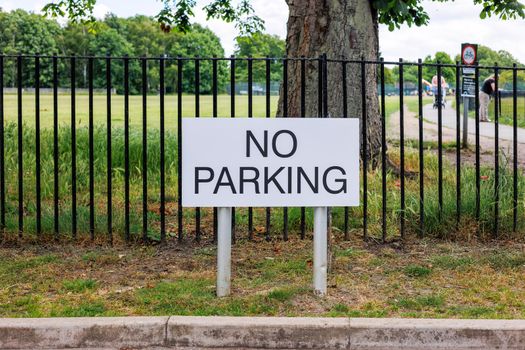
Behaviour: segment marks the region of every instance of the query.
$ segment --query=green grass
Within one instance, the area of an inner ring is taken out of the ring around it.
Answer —
[[[40,98],[40,123],[42,128],[53,129],[53,95],[42,94]],[[174,131],[177,126],[177,95],[165,95],[165,129]],[[130,128],[142,129],[142,96],[132,95],[129,98]],[[22,118],[25,125],[32,128],[35,124],[35,94],[25,93],[22,99]],[[111,118],[113,126],[117,128],[122,128],[124,124],[124,95],[113,95],[111,101]],[[71,97],[67,94],[60,94],[58,100],[58,118],[60,127],[68,127],[71,123]],[[159,128],[160,122],[160,97],[149,95],[147,99],[147,113],[148,117],[147,124],[149,128]],[[88,95],[80,94],[76,96],[76,127],[88,126],[89,106]],[[98,126],[105,126],[107,121],[106,96],[95,94],[93,104],[93,110],[94,124]],[[4,99],[4,110],[6,123],[18,121],[17,94],[5,94]],[[231,97],[227,95],[219,95],[217,101],[217,109],[218,117],[231,117]],[[195,95],[183,95],[182,104],[182,111],[183,117],[195,117]],[[211,117],[213,112],[213,103],[211,95],[200,95],[200,117]],[[265,96],[253,96],[253,117],[266,117]],[[246,96],[236,96],[235,103],[235,112],[237,117],[246,117],[248,113],[248,100]],[[399,96],[386,96],[386,102],[385,111],[388,118],[393,113],[399,110]],[[418,100],[416,96],[405,96],[404,101],[409,111],[416,113],[418,109]],[[277,110],[278,96],[270,96],[270,115],[274,116]],[[433,100],[429,97],[424,97],[423,102],[425,105]]]
[[[456,231],[456,195],[455,191],[456,169],[445,160],[443,175],[444,206],[438,207],[437,158],[433,152],[426,151],[425,156],[425,233],[442,237],[451,237],[459,233],[475,234],[478,227],[481,235],[489,235],[493,228],[493,189],[494,183],[493,170],[482,166],[481,201],[480,221],[475,221],[476,192],[474,166],[465,165],[461,168],[462,184],[461,223]],[[94,132],[95,222],[96,237],[107,237],[107,179],[106,156],[107,151],[104,104],[98,101],[95,115],[97,122]],[[7,231],[13,238],[18,230],[18,164],[17,125],[8,121],[5,126],[6,218]],[[158,129],[153,123],[147,134],[148,150],[148,236],[153,240],[159,240],[160,198],[160,137]],[[36,230],[35,157],[35,131],[28,116],[28,124],[23,127],[24,207],[24,232],[33,238]],[[59,227],[62,238],[70,237],[72,217],[71,210],[71,136],[69,127],[60,127],[59,132],[59,196],[60,200]],[[88,128],[80,125],[77,129],[76,151],[78,206],[77,218],[80,237],[85,237],[89,226],[89,163]],[[132,237],[140,238],[142,221],[142,135],[139,127],[132,127],[130,133],[130,187],[131,209],[130,220]],[[111,131],[112,140],[113,220],[115,236],[121,237],[124,229],[124,138],[122,125],[115,125]],[[44,128],[41,132],[42,229],[45,235],[51,236],[53,231],[53,133],[51,128]],[[168,128],[166,135],[166,187],[168,236],[176,235],[177,167],[177,146],[176,129]],[[380,168],[368,171],[368,214],[369,234],[373,237],[381,237],[382,185]],[[387,192],[387,238],[397,237],[401,215],[399,178],[389,171],[386,178]],[[502,163],[500,171],[500,233],[509,235],[512,230],[512,173],[506,165]],[[406,178],[406,224],[407,234],[417,233],[419,225],[419,176]],[[418,142],[407,140],[405,152],[405,165],[407,170],[415,172],[419,169]],[[361,206],[349,209],[349,229],[357,232],[362,230],[363,210]],[[282,228],[282,208],[273,208],[272,213],[272,235],[280,236]],[[245,234],[248,222],[247,209],[238,209],[236,213],[237,229],[241,237]],[[289,225],[292,235],[299,230],[301,212],[299,208],[289,208]],[[194,211],[189,208],[184,210],[184,235],[194,235]],[[344,229],[344,208],[333,208],[333,225],[339,232]],[[525,179],[521,174],[518,180],[520,198],[518,205],[520,218],[524,215]],[[254,210],[254,226],[262,232],[265,226],[265,212],[261,207]],[[202,213],[204,234],[211,233],[212,211],[206,207]],[[395,144],[389,150],[389,158],[399,165],[399,153]],[[395,96],[387,99],[388,114],[397,109],[395,102],[400,100]],[[417,97],[405,97],[409,109],[417,108]],[[312,229],[313,211],[307,208],[307,229]],[[427,142],[424,146],[426,150],[435,149],[435,143]],[[192,108],[192,96],[186,96],[188,109]],[[77,111],[85,111],[84,102],[78,102]],[[11,110],[6,116],[6,120],[13,120],[15,113]],[[525,225],[521,220],[517,231],[522,233]],[[209,106],[202,109],[203,116],[209,112]],[[455,147],[453,143],[446,143],[446,149]],[[230,110],[222,104],[222,114]],[[30,114],[30,107],[24,107],[24,112]],[[6,107],[11,108],[15,103],[7,103]],[[140,100],[134,100],[133,104],[140,104]],[[229,96],[221,96],[223,102]],[[83,94],[78,99],[87,99]],[[98,257],[85,257],[89,260]]]
[[[92,290],[96,288],[97,284],[96,280],[90,279],[77,279],[73,280],[66,280],[63,282],[63,286],[64,290],[71,292],[77,293],[81,293],[88,290]]]
[[[421,277],[425,277],[431,274],[432,270],[429,268],[425,266],[415,265],[409,265],[405,267],[404,271],[405,275],[409,276],[410,277],[417,277],[415,278]]]
[[[512,269],[517,268],[521,268],[525,266],[525,256],[522,254],[510,254],[505,252],[501,253],[502,252],[498,252],[489,255],[485,258],[490,266],[495,269],[501,269],[510,268]]]
[[[399,111],[400,101],[398,96],[385,96],[385,112],[387,120],[389,120],[390,116],[394,113]],[[409,112],[415,113],[417,114],[419,110],[419,101],[417,96],[404,96],[404,102],[405,106]],[[422,104],[425,105],[433,102],[433,98],[428,96],[423,96]]]
[[[428,150],[425,154],[425,217],[426,233],[447,236],[454,235],[456,205],[455,181],[456,169],[445,161],[443,174],[444,206],[440,209],[437,202],[438,185],[436,180],[438,171],[437,157]],[[482,234],[491,232],[493,220],[493,169],[482,166],[481,199],[481,215],[478,224],[474,223],[476,196],[474,167],[466,165],[461,168],[462,184],[462,220],[460,226],[464,232],[463,226],[478,225]],[[149,237],[158,240],[160,177],[159,134],[151,129],[148,135],[148,219],[150,223]],[[107,178],[105,129],[99,126],[95,131],[95,175],[96,229],[98,237],[106,235],[106,184]],[[18,207],[16,126],[9,124],[6,128],[6,147],[7,227],[9,232],[17,232],[18,222]],[[71,168],[70,135],[67,129],[61,129],[59,136],[60,143],[59,192],[61,202],[60,221],[60,231],[67,236],[71,229]],[[139,132],[130,134],[130,159],[131,231],[136,237],[140,236],[142,215],[141,209],[142,189],[141,137]],[[124,219],[124,147],[121,129],[112,129],[113,154],[113,219],[116,235],[123,233]],[[77,176],[79,233],[84,235],[89,222],[88,197],[88,129],[78,129],[77,134]],[[41,135],[42,145],[42,170],[43,231],[49,235],[53,229],[53,179],[52,130],[43,130]],[[35,214],[34,129],[26,128],[24,132],[24,175],[25,231],[31,234],[35,232]],[[168,210],[168,230],[174,234],[176,221],[177,175],[176,168],[177,146],[175,134],[168,133],[166,140],[166,175]],[[370,171],[368,176],[369,186],[368,198],[369,232],[372,236],[379,236],[382,209],[380,169]],[[512,232],[512,172],[503,164],[500,169],[500,195],[501,233]],[[393,173],[387,173],[387,211],[388,237],[396,236],[400,218],[399,180]],[[418,233],[419,217],[419,176],[406,179],[406,201],[407,233]],[[419,170],[418,143],[409,141],[406,148],[405,161],[407,171]],[[350,229],[359,230],[362,226],[362,207],[350,208]],[[300,209],[289,208],[290,229],[294,232],[298,230],[300,222]],[[524,207],[525,178],[521,174],[518,180],[519,190],[519,215],[523,215]],[[247,224],[246,209],[240,209],[236,211],[238,230],[242,236]],[[273,232],[278,234],[282,227],[281,208],[275,208],[272,212],[274,217]],[[344,226],[344,212],[342,208],[334,208],[334,226],[341,230]],[[255,226],[264,227],[264,210],[255,209]],[[399,163],[399,155],[395,147],[390,147],[389,155],[394,163]],[[193,223],[193,211],[185,208],[184,216],[186,223]],[[209,225],[212,212],[206,208],[203,212],[203,220]],[[312,210],[307,208],[307,228],[312,229]],[[193,226],[189,225],[185,227],[186,234],[193,234]],[[436,146],[428,143],[424,149],[431,149]],[[523,230],[523,222],[519,222],[518,230]]]
[[[499,123],[507,125],[513,125],[513,100],[511,96],[507,98],[502,98],[501,103],[501,113],[499,116]],[[525,128],[525,118],[523,117],[525,114],[525,102],[523,97],[518,97],[517,102],[517,121],[518,127]],[[489,109],[489,113],[491,120],[494,120],[494,104],[495,106],[494,99],[491,102]]]
[[[501,113],[499,113],[499,123],[501,124],[513,126],[514,121],[513,116],[513,97],[506,97],[501,99]],[[525,118],[522,117],[525,115],[525,102],[523,97],[518,97],[517,102],[516,108],[517,112],[517,125],[521,128],[525,128]],[[493,122],[495,119],[495,100],[493,97],[489,105],[489,117]],[[475,118],[475,110],[469,110],[469,118]],[[455,101],[453,101],[453,106],[455,105]]]
[[[40,101],[40,119],[42,128],[53,128],[53,95],[42,94]],[[165,98],[165,129],[174,131],[177,125],[177,96],[168,94]],[[142,129],[142,96],[132,95],[129,99],[130,127]],[[71,124],[71,96],[66,94],[60,94],[58,101],[58,113],[59,125],[66,127]],[[147,101],[148,127],[159,128],[160,122],[160,97],[149,95]],[[87,95],[76,95],[76,127],[88,126],[89,105]],[[26,126],[35,126],[35,99],[34,94],[23,94],[22,105],[23,121]],[[94,124],[99,126],[106,125],[107,113],[105,95],[94,95],[93,110]],[[115,94],[112,98],[112,123],[114,127],[123,128],[124,124],[124,96]],[[4,98],[4,106],[5,119],[7,123],[17,121],[17,95],[6,94]],[[218,106],[217,112],[219,117],[231,117],[230,103],[231,99],[229,95],[219,95],[217,100]],[[183,117],[195,117],[195,97],[191,95],[183,95],[182,106]],[[201,95],[200,100],[200,111],[201,117],[212,117],[212,95]],[[253,117],[262,117],[266,116],[265,103],[265,96],[253,96]],[[248,113],[248,100],[246,96],[236,96],[235,112],[237,117],[246,117]],[[272,116],[276,114],[278,100],[278,96],[271,96],[270,104]]]
[[[392,302],[393,306],[400,309],[416,311],[420,311],[424,309],[434,309],[439,308],[443,306],[445,301],[443,297],[438,295],[427,295],[425,296],[420,296],[412,298],[408,297],[402,297],[398,299],[394,299]]]
[[[93,301],[91,302],[85,302],[78,304],[71,305],[67,304],[66,305],[57,307],[49,313],[53,317],[94,317],[108,315],[107,310],[103,302],[99,301]]]
[[[471,257],[467,256],[438,255],[432,258],[431,261],[433,266],[437,268],[454,270],[470,266],[476,262]]]

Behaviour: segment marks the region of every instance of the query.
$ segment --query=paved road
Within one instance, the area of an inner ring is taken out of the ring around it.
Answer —
[[[446,108],[442,109],[442,121],[444,127],[455,130],[456,128],[456,113],[455,109],[451,107],[450,100],[447,104]],[[436,124],[438,123],[438,109],[433,109],[432,104],[425,105],[423,111],[424,119]],[[489,123],[480,123],[480,136],[486,137],[494,139],[495,131],[495,124],[491,122]],[[512,126],[504,125],[500,123],[499,128],[499,136],[500,140],[513,141],[513,130]],[[468,128],[469,140],[475,136],[475,118],[468,118]],[[518,128],[518,143],[522,143],[525,144],[525,128]],[[463,117],[463,112],[461,115],[461,127],[462,129]]]

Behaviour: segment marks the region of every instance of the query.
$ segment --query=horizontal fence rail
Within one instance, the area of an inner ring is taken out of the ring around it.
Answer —
[[[217,208],[183,208],[181,204],[181,160],[182,118],[280,118],[361,118],[361,207],[331,208],[332,227],[347,239],[353,234],[384,242],[404,237],[408,234],[446,236],[476,235],[496,237],[525,231],[525,156],[520,151],[525,143],[525,85],[519,74],[524,67],[475,66],[476,97],[461,97],[462,64],[451,64],[355,59],[329,59],[325,54],[315,58],[163,57],[109,57],[14,55],[0,55],[0,225],[5,237],[52,237],[62,239],[86,237],[92,240],[165,241],[170,238],[216,241],[217,235]],[[312,228],[311,208],[250,208],[232,210],[232,239],[289,239],[292,234],[305,239]],[[489,75],[494,75],[496,91],[489,105],[490,123],[482,123],[479,110],[483,107],[479,89]],[[448,80],[428,90],[425,83],[434,76]],[[201,141],[213,148],[213,139]],[[468,145],[462,141],[464,131]]]

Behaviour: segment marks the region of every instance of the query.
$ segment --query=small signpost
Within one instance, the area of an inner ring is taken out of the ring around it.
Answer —
[[[182,205],[192,207],[218,207],[217,284],[217,296],[230,295],[231,259],[231,207],[260,207],[281,206],[314,207],[314,278],[314,291],[320,295],[326,294],[327,282],[327,206],[359,206],[359,119],[278,118],[274,119],[240,118],[184,118],[182,124]]]
[[[470,76],[463,76],[462,85],[462,96],[465,97],[475,97],[476,88],[475,78]]]
[[[462,70],[462,89],[461,93],[463,98],[464,111],[463,120],[463,147],[467,147],[468,143],[468,120],[469,98],[475,97],[477,87],[474,76],[475,72],[475,68],[474,66],[477,60],[477,51],[478,45],[476,44],[463,43],[461,48]]]

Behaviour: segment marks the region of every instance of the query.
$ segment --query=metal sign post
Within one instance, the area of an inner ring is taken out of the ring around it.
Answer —
[[[327,272],[328,262],[327,258],[328,242],[327,238],[328,208],[326,207],[314,207],[314,226],[313,249],[313,275],[314,293],[321,296],[326,295],[327,289]]]
[[[231,219],[232,207],[219,207],[217,213],[218,211],[217,242],[217,275],[216,292],[218,297],[228,296],[230,294],[231,286],[231,231],[232,233]]]

